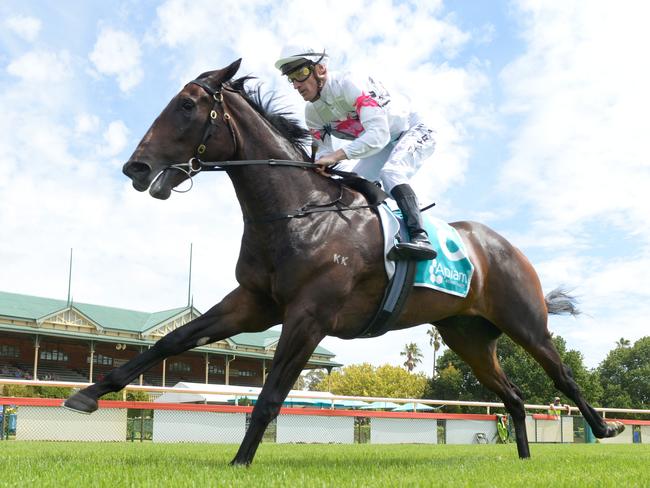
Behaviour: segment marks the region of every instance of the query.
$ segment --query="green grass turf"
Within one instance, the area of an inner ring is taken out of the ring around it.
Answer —
[[[234,468],[227,465],[238,449],[235,445],[126,443],[28,442],[0,441],[0,486],[21,487],[167,487],[245,486],[250,487],[280,486],[285,487],[338,487],[347,486],[380,488],[398,486],[435,486],[498,487],[511,486],[555,488],[559,487],[614,486],[620,488],[650,486],[650,445],[531,445],[532,459],[524,461],[518,460],[515,445],[293,445],[261,444],[253,465],[248,468]]]

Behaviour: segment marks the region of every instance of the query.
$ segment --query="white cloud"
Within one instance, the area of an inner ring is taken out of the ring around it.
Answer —
[[[505,113],[516,121],[510,145],[510,156],[501,169],[500,190],[505,200],[528,216],[528,224],[522,224],[516,243],[549,254],[549,258],[540,260],[537,266],[545,286],[561,282],[573,287],[582,297],[585,315],[569,322],[553,319],[570,346],[585,352],[589,366],[596,366],[619,337],[634,339],[647,334],[647,303],[650,296],[648,282],[650,247],[650,227],[646,224],[650,210],[650,168],[646,141],[647,115],[650,111],[650,64],[638,61],[646,57],[645,48],[650,42],[650,33],[646,25],[648,6],[639,5],[632,9],[615,7],[608,2],[590,2],[588,6],[575,2],[552,3],[520,1],[518,15],[525,29],[526,51],[504,70],[501,77],[506,95]]]
[[[76,117],[75,122],[75,131],[80,134],[86,134],[94,132],[97,130],[100,124],[100,120],[98,116],[93,114],[82,113]]]
[[[99,73],[116,77],[120,88],[123,92],[127,92],[139,84],[143,77],[143,73],[141,65],[141,49],[138,41],[132,34],[110,28],[103,28],[100,32],[97,40],[89,57]]]
[[[123,121],[118,120],[110,123],[103,135],[105,143],[104,147],[101,148],[100,152],[103,156],[110,157],[114,156],[121,152],[127,146],[129,131]]]
[[[650,108],[650,96],[646,87],[650,81],[650,65],[632,60],[642,58],[650,36],[640,12],[626,9],[614,9],[608,4],[594,4],[577,15],[573,3],[567,1],[561,5],[539,4],[521,6],[529,25],[527,53],[503,71],[503,80],[510,95],[509,108],[523,118],[520,129],[511,146],[512,156],[502,170],[503,184],[524,201],[530,202],[564,231],[567,226],[583,223],[589,219],[608,219],[623,215],[618,224],[628,231],[637,226],[645,227],[645,217],[650,211],[650,200],[645,197],[650,181],[650,172],[643,133],[644,121]]]
[[[33,41],[37,38],[42,26],[42,22],[38,18],[22,15],[15,15],[7,18],[4,23],[7,28],[27,41]]]
[[[57,52],[49,51],[38,50],[31,51],[11,61],[7,67],[7,72],[28,82],[33,83],[58,83],[69,79],[72,75],[72,64],[70,54],[66,51]]]

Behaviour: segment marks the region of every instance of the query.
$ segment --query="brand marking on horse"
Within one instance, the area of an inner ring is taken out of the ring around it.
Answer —
[[[336,253],[333,256],[333,261],[338,264],[342,264],[343,266],[347,266],[347,262],[348,258],[347,256],[343,256]]]

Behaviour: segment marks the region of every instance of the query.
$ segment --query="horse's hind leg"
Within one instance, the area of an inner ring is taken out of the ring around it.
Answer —
[[[478,380],[486,387],[499,396],[511,416],[514,425],[518,454],[520,458],[529,458],[530,454],[525,423],[525,411],[524,404],[520,390],[507,378],[500,365],[496,353],[496,341],[501,332],[486,319],[479,317],[455,317],[435,323],[446,344],[460,356],[471,368]]]
[[[274,304],[263,297],[251,293],[241,287],[234,290],[218,304],[201,316],[171,332],[158,341],[155,345],[121,366],[113,370],[103,379],[71,396],[63,405],[67,408],[89,414],[98,408],[97,399],[108,392],[119,391],[140,375],[165,358],[178,354],[195,347],[227,338],[242,332],[252,332],[264,330],[280,321],[280,316]]]
[[[625,428],[621,422],[613,422],[607,423],[585,400],[568,367],[563,364],[547,327],[548,312],[540,288],[533,282],[529,281],[504,293],[507,299],[493,304],[492,321],[505,333],[534,357],[554,383],[555,387],[573,401],[591,427],[595,436],[601,438],[615,436]],[[530,301],[530,296],[539,296],[539,300]]]
[[[555,387],[563,393],[574,402],[592,429],[595,436],[599,438],[612,437],[617,435],[624,430],[624,425],[619,422],[606,422],[589,404],[584,398],[577,384],[574,379],[571,370],[562,361],[549,333],[544,323],[544,328],[529,328],[522,332],[518,328],[516,332],[506,331],[511,338],[531,354],[542,367],[554,383]]]

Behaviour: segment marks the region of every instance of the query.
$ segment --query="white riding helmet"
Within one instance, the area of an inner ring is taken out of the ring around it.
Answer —
[[[283,72],[285,75],[287,70],[282,68],[285,66],[292,68],[297,67],[304,63],[319,64],[326,65],[327,63],[328,57],[324,50],[321,52],[317,52],[311,48],[303,46],[294,46],[296,45],[283,48],[279,59],[275,63],[275,67]]]

